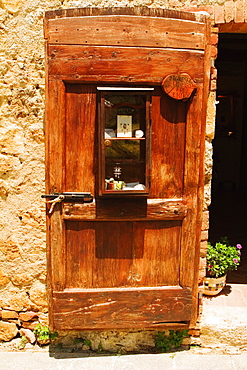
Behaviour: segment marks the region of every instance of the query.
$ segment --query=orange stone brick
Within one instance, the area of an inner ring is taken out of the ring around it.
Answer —
[[[235,6],[234,21],[237,23],[243,23],[245,19],[245,10],[244,1],[242,0],[238,0],[235,2]]]
[[[224,23],[225,22],[224,11],[224,7],[218,4],[215,4],[214,8],[215,22],[216,24],[220,23]]]
[[[218,52],[218,51],[217,47],[213,46],[211,46],[211,58],[216,59]]]
[[[210,44],[214,46],[217,46],[218,44],[218,34],[214,33],[212,33],[210,37]]]
[[[209,211],[204,211],[202,215],[202,230],[208,230],[209,228]]]
[[[228,23],[234,20],[234,2],[231,0],[229,1],[228,1],[224,4],[225,10],[225,22]]]
[[[207,241],[208,239],[208,231],[207,230],[203,230],[201,233],[201,241]]]
[[[207,241],[202,241],[200,244],[200,257],[206,257],[207,249]]]
[[[28,311],[26,312],[22,312],[19,314],[19,318],[23,321],[29,321],[33,319],[33,318],[38,316],[38,313],[36,312]]]
[[[210,91],[216,91],[217,87],[217,81],[216,80],[212,80],[210,83]]]

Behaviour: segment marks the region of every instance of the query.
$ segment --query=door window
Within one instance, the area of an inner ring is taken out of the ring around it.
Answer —
[[[149,188],[149,183],[150,141],[150,108],[151,92],[154,88],[130,88],[98,87],[100,96],[99,103],[99,136],[100,168],[99,195],[116,194],[144,195],[148,194]]]

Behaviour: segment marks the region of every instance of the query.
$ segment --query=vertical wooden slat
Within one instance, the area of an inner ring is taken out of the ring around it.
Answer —
[[[167,221],[157,221],[153,222],[140,222],[135,224],[134,247],[134,254],[133,263],[130,276],[132,285],[135,286],[148,286],[179,285],[179,270],[180,248],[180,239],[181,221],[175,221],[169,222]]]
[[[184,161],[185,135],[186,112],[187,106],[186,102],[176,101],[170,98],[161,91],[161,88],[156,88],[152,100],[152,152],[151,169],[152,173],[151,180],[151,187],[150,198],[177,198],[182,197],[183,183]]]
[[[95,130],[96,108],[96,92],[95,87],[91,85],[71,84],[66,84],[66,140],[64,149],[66,158],[66,174],[64,188],[65,191],[75,191],[80,192],[87,191],[93,194],[95,193]]]
[[[60,192],[63,190],[63,177],[64,159],[63,154],[64,138],[65,105],[65,87],[63,81],[48,81],[48,91],[46,105],[47,109],[46,126],[46,136],[47,140],[46,147],[46,161],[48,170],[47,177],[47,193]],[[49,244],[49,250],[48,255],[53,267],[49,276],[52,288],[56,290],[63,290],[65,285],[65,254],[64,241],[63,222],[61,216],[61,205],[56,205],[56,206],[53,212],[47,219],[50,237]],[[54,269],[54,266],[59,266],[59,269]]]
[[[93,282],[95,270],[94,269],[96,257],[95,244],[95,233],[94,222],[90,223],[66,222],[66,288],[89,288],[93,287]]]

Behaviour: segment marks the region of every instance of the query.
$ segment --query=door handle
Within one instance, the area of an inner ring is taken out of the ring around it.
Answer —
[[[51,214],[52,213],[54,208],[57,203],[61,203],[62,201],[69,202],[77,202],[90,203],[93,201],[93,197],[91,193],[85,192],[66,192],[62,193],[58,193],[48,194],[41,195],[42,198],[51,199],[47,201],[47,203],[51,203],[51,208],[50,206],[49,214]]]

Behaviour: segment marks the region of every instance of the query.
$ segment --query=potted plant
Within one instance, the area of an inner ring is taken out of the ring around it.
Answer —
[[[208,245],[206,259],[206,276],[204,279],[204,294],[209,295],[216,295],[224,288],[226,281],[226,276],[229,271],[236,270],[240,262],[241,251],[242,247],[240,244],[233,246],[230,245],[227,237],[222,237],[219,242],[217,242],[213,246],[209,241]]]

